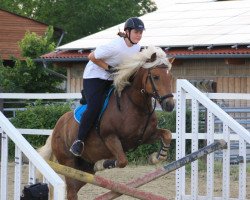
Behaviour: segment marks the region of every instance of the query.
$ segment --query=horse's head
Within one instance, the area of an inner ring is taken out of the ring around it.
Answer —
[[[170,72],[171,68],[171,64],[168,59],[165,52],[160,48],[151,46],[145,49],[137,54],[133,57],[127,60],[118,67],[119,71],[114,78],[114,83],[117,92],[120,96],[123,90],[127,85],[131,85],[132,81],[136,85],[139,90],[148,97],[153,97],[159,102],[161,106],[164,111],[172,111],[174,107],[174,104],[172,92],[172,76]]]
[[[143,79],[143,87],[142,92],[152,97],[159,102],[163,110],[166,111],[171,112],[174,108],[175,104],[174,103],[172,91],[172,75],[170,71],[171,67],[171,63],[169,61],[166,57],[166,56],[163,58],[158,56],[156,52],[151,55],[150,59],[147,60],[145,65],[149,65],[147,66],[153,65],[150,67],[146,67],[144,75],[142,81]],[[158,61],[156,60],[158,59],[165,59],[165,62],[164,60]]]

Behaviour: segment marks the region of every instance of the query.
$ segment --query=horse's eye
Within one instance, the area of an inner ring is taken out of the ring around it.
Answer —
[[[154,81],[155,80],[159,80],[161,78],[158,76],[153,76]]]

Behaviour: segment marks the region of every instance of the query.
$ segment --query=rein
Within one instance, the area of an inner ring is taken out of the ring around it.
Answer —
[[[139,140],[138,141],[138,145],[143,143],[143,137],[145,134],[145,132],[147,128],[151,117],[155,110],[156,106],[156,100],[160,103],[162,103],[163,100],[167,98],[173,97],[173,95],[171,94],[169,94],[162,96],[159,95],[158,91],[152,76],[151,72],[151,68],[148,69],[148,74],[146,79],[145,84],[143,89],[141,89],[141,93],[143,96],[146,103],[146,95],[151,96],[155,99],[154,105],[152,111],[150,111],[150,106],[148,106],[147,119],[144,127]],[[150,80],[150,84],[151,84],[153,90],[153,94],[149,94],[144,91],[146,91],[145,88],[146,85],[148,80]],[[140,107],[140,105],[137,105],[129,95],[127,93],[128,98],[136,107]],[[165,66],[157,66],[160,67],[165,68]]]
[[[151,105],[149,106],[147,103],[148,112],[146,112],[147,118],[147,119],[139,139],[137,143],[138,143],[138,145],[142,144],[144,135],[149,124],[150,119],[154,112],[156,107],[156,101],[157,101],[161,104],[165,99],[173,97],[173,94],[167,94],[163,96],[159,95],[158,90],[154,81],[151,71],[152,68],[148,68],[148,72],[147,77],[144,84],[142,89],[141,90],[141,94],[143,95],[145,102],[147,101],[146,98],[149,97],[153,97],[155,100],[154,105],[152,111],[150,111]],[[145,88],[148,82],[149,80],[153,91],[152,93],[147,93]],[[141,108],[141,105],[136,104],[133,100],[128,93],[126,93],[128,98],[130,102],[138,108]],[[161,66],[157,66],[157,68],[166,68],[166,66],[164,65],[159,65]],[[138,71],[133,75],[133,80],[135,76],[135,75]],[[135,150],[137,148],[136,146]]]
[[[150,106],[146,106],[148,107],[148,111],[150,112],[145,113],[147,114],[147,119],[141,134],[140,137],[140,138],[137,143],[138,144],[137,147],[136,147],[132,150],[135,150],[141,143],[142,145],[143,139],[143,137],[145,134],[146,129],[149,123],[151,117],[155,110],[156,106],[156,102],[155,100],[154,105],[152,111],[150,111],[150,110]],[[127,96],[131,103],[135,105],[137,107],[141,107],[135,103],[127,93]],[[144,94],[143,96],[146,102],[146,98]]]
[[[151,72],[151,68],[148,69],[148,74],[145,82],[144,89],[141,89],[141,92],[144,96],[145,99],[145,95],[149,95],[153,97],[155,99],[154,106],[152,112],[149,112],[148,115],[147,120],[146,122],[140,138],[138,141],[138,144],[141,144],[144,135],[150,119],[155,110],[156,106],[156,100],[161,104],[163,100],[167,99],[168,98],[173,97],[173,94],[168,94],[163,96],[159,95],[158,90],[152,76]],[[150,83],[152,87],[153,91],[153,93],[151,94],[146,93],[145,87],[149,78],[150,82]],[[159,66],[157,67],[165,68],[165,66]],[[128,98],[131,100],[132,100],[130,97]],[[150,109],[149,107],[148,110]],[[130,101],[132,102],[134,101]]]
[[[138,144],[142,144],[143,140],[143,137],[145,133],[147,127],[149,123],[149,121],[151,117],[155,110],[156,106],[156,102],[155,100],[154,105],[152,112],[148,113],[147,120],[146,122],[143,130],[139,140],[138,139]]]

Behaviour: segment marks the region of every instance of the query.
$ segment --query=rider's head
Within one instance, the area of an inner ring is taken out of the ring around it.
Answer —
[[[142,20],[136,17],[132,17],[128,19],[127,19],[125,23],[124,30],[126,34],[126,36],[131,44],[136,44],[141,40],[142,34],[145,29],[145,28],[144,24]]]

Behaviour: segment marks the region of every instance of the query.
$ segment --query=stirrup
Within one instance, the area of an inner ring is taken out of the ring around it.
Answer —
[[[81,155],[82,150],[83,152],[84,146],[84,142],[80,140],[75,140],[70,148],[70,152],[74,155],[78,157],[82,156]],[[83,146],[78,146],[78,145],[82,145]]]

